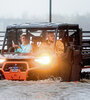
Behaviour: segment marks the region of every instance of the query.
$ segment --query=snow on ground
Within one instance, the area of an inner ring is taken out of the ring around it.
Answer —
[[[6,80],[0,81],[0,100],[90,100],[90,83],[73,82],[60,82],[60,80],[53,80],[55,81],[48,79],[47,80],[31,81],[10,81]]]

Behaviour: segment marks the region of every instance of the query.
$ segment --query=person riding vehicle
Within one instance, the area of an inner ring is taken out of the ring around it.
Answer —
[[[65,55],[64,48],[65,50],[64,45],[61,39],[57,40],[56,41],[56,45],[54,45],[54,41],[55,37],[54,32],[48,32],[46,36],[46,40],[47,41],[43,42],[42,43],[39,47],[39,52],[37,53],[41,53],[42,51],[42,55],[45,51],[46,52],[50,55],[54,57],[54,63],[51,64],[55,64],[55,67],[53,67],[53,71],[52,72],[55,77],[61,76],[60,77],[65,81],[67,81],[68,78],[64,77],[65,75],[68,77],[69,77],[68,70],[70,70],[69,66],[68,68],[69,65],[66,54]]]
[[[30,43],[29,42],[27,35],[23,33],[23,34],[20,35],[21,44],[19,45],[17,45],[13,43],[13,46],[15,50],[14,49],[15,52],[24,53],[30,53],[32,49],[32,47]]]
[[[48,32],[46,36],[46,41],[42,43],[39,47],[39,51],[48,51],[50,53],[54,54],[54,53],[58,56],[59,56],[64,53],[64,46],[61,40],[57,40],[56,42],[55,49],[54,51],[54,41],[55,35],[54,37],[54,32]]]

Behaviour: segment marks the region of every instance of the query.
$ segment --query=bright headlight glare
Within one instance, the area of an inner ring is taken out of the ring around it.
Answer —
[[[0,63],[4,63],[5,61],[5,59],[0,59]]]
[[[37,59],[34,60],[37,62],[43,64],[49,64],[51,60],[49,56],[44,56],[42,57],[41,57]]]

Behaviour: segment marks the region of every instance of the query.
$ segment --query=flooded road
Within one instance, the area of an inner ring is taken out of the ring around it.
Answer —
[[[60,80],[53,80],[55,81],[48,79],[47,80],[31,81],[15,81],[1,80],[0,83],[0,100],[90,100],[90,81],[89,83],[83,82],[85,83],[79,82],[60,82]]]

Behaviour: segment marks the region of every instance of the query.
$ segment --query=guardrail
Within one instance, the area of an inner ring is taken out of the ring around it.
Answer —
[[[85,67],[86,68],[90,68],[90,37],[90,31],[82,31],[82,45],[81,43],[82,49],[82,57],[84,65],[85,66],[85,65],[89,65],[89,66]]]
[[[0,51],[2,47],[5,34],[5,31],[0,31]]]
[[[89,50],[90,48],[90,31],[82,31],[82,50]]]

